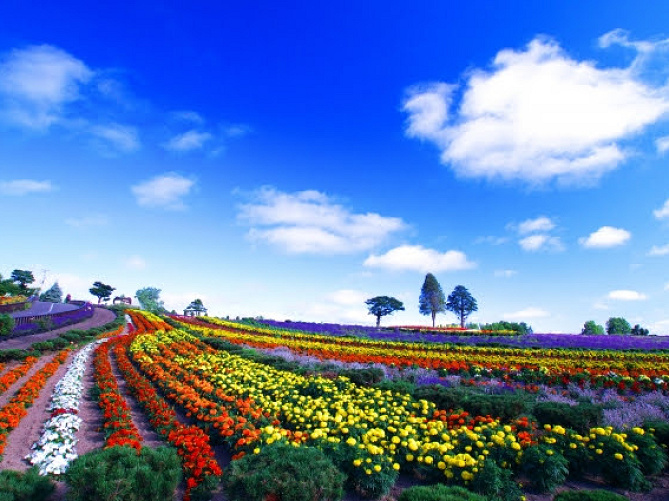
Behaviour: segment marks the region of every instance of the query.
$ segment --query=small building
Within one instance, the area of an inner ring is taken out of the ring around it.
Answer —
[[[130,305],[132,304],[132,301],[130,297],[120,296],[118,296],[113,299],[113,304],[115,305],[119,303],[124,303]]]
[[[191,304],[183,310],[183,315],[192,317],[207,316],[207,310],[204,306]]]

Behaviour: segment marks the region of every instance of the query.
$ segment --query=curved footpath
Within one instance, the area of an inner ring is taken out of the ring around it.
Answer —
[[[112,311],[102,308],[96,308],[92,317],[81,322],[73,324],[57,329],[37,334],[28,335],[16,338],[4,340],[0,339],[0,350],[7,349],[24,349],[36,342],[45,341],[58,337],[59,335],[74,329],[85,330],[95,327],[98,327],[112,321],[116,318],[116,314]]]

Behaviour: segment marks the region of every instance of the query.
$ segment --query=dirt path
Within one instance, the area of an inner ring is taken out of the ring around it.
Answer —
[[[5,406],[11,399],[19,388],[21,388],[26,381],[47,363],[52,359],[54,355],[44,355],[28,370],[28,372],[8,387],[0,396],[0,408]],[[12,368],[21,363],[18,362],[12,366]]]
[[[0,350],[5,349],[25,349],[35,342],[46,341],[57,337],[61,334],[73,329],[86,330],[94,327],[98,327],[110,322],[116,318],[116,314],[112,311],[102,308],[96,308],[92,317],[81,322],[57,329],[42,333],[29,335],[5,340],[0,339]]]
[[[30,408],[27,415],[22,419],[17,427],[10,432],[7,438],[7,444],[0,466],[0,470],[9,469],[23,471],[27,470],[31,465],[23,458],[30,453],[32,444],[40,438],[43,423],[51,416],[47,409],[54,388],[57,382],[63,377],[74,354],[70,354],[67,361],[61,365],[49,379]],[[9,392],[11,399],[12,390],[20,388],[22,384],[40,368],[51,360],[54,356],[44,356],[31,370],[29,374],[13,385]],[[0,405],[4,405],[3,400],[7,397],[6,393],[0,401]]]

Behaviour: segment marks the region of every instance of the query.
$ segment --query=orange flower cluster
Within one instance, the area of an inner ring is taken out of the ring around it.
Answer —
[[[0,378],[0,393],[4,393],[9,387],[28,372],[33,365],[37,362],[38,358],[34,357],[27,357],[22,363],[13,369],[4,374]]]
[[[5,406],[0,411],[0,456],[4,453],[7,437],[10,431],[16,427],[27,413],[27,409],[31,406],[48,380],[56,371],[61,364],[63,364],[70,354],[70,350],[66,349],[58,353],[51,361],[47,363],[39,370],[25,383]]]
[[[109,358],[109,342],[102,344],[95,350],[94,361],[94,377],[99,390],[99,405],[103,412],[104,427],[106,437],[105,448],[116,446],[129,446],[139,451],[141,447],[142,437],[132,421],[129,408],[125,399],[120,393],[116,380],[113,374]]]
[[[153,332],[160,330],[168,331],[172,329],[172,327],[157,316],[147,312],[128,309],[124,311],[130,316],[135,328],[135,334],[142,334],[146,332]]]
[[[135,335],[120,338],[112,341],[113,349],[120,370],[131,392],[145,410],[154,429],[176,447],[182,462],[182,466],[186,478],[187,490],[184,497],[185,501],[190,500],[190,491],[202,483],[207,476],[219,476],[223,473],[215,459],[213,450],[210,444],[209,437],[203,430],[194,425],[188,426],[184,425],[177,420],[176,413],[170,406],[156,391],[147,378],[138,372],[129,360],[127,353],[127,347]]]

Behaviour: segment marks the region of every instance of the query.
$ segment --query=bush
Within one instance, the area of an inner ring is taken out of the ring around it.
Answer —
[[[24,360],[26,357],[31,356],[31,353],[26,350],[22,349],[6,349],[4,350],[0,350],[0,363],[4,363],[13,360]],[[36,355],[39,356],[39,354]]]
[[[516,501],[521,498],[522,493],[518,484],[512,478],[513,472],[508,469],[501,468],[494,460],[487,459],[472,481],[470,488],[474,491],[497,501]]]
[[[15,325],[14,319],[10,315],[6,314],[0,314],[0,336],[8,335],[12,333]]]
[[[181,476],[181,464],[174,448],[160,447],[156,449],[142,448],[139,454],[131,447],[117,446],[111,448],[99,450],[80,456],[72,463],[66,474],[66,481],[69,487],[67,497],[68,501],[162,501],[173,498],[176,486]]]
[[[540,492],[551,492],[557,487],[564,483],[569,472],[568,467],[568,462],[564,456],[558,451],[543,444],[529,447],[525,451],[522,457],[522,468],[527,477],[531,480],[533,487]]]
[[[580,434],[587,434],[591,428],[601,426],[603,419],[603,410],[601,406],[590,403],[581,403],[575,406],[571,406],[565,403],[549,402],[539,402],[534,405],[532,413],[540,425],[551,424],[549,425],[559,424],[563,427],[572,429],[576,431]]]
[[[295,447],[280,443],[264,446],[260,453],[246,456],[232,463],[224,478],[224,486],[230,501],[264,501],[268,499],[279,499],[283,501],[339,501],[342,497],[345,477],[320,450],[310,447]]]
[[[669,448],[669,422],[657,420],[649,420],[644,423],[644,428],[648,431],[652,432],[655,438],[656,442],[665,448]]]
[[[485,497],[474,493],[462,487],[456,486],[448,486],[441,484],[437,484],[429,486],[416,486],[403,490],[397,501],[486,501]]]
[[[0,471],[0,501],[43,501],[49,498],[55,487],[52,481],[48,478],[40,476],[36,466],[23,473],[11,470],[6,470]]]
[[[553,499],[553,501],[629,501],[628,497],[614,493],[614,492],[598,489],[594,490],[564,491],[557,494]]]
[[[629,443],[637,446],[639,448],[634,452],[641,464],[641,470],[644,475],[655,475],[661,472],[667,464],[667,458],[666,454],[658,444],[652,434],[648,433],[637,433],[632,431],[627,434]]]

